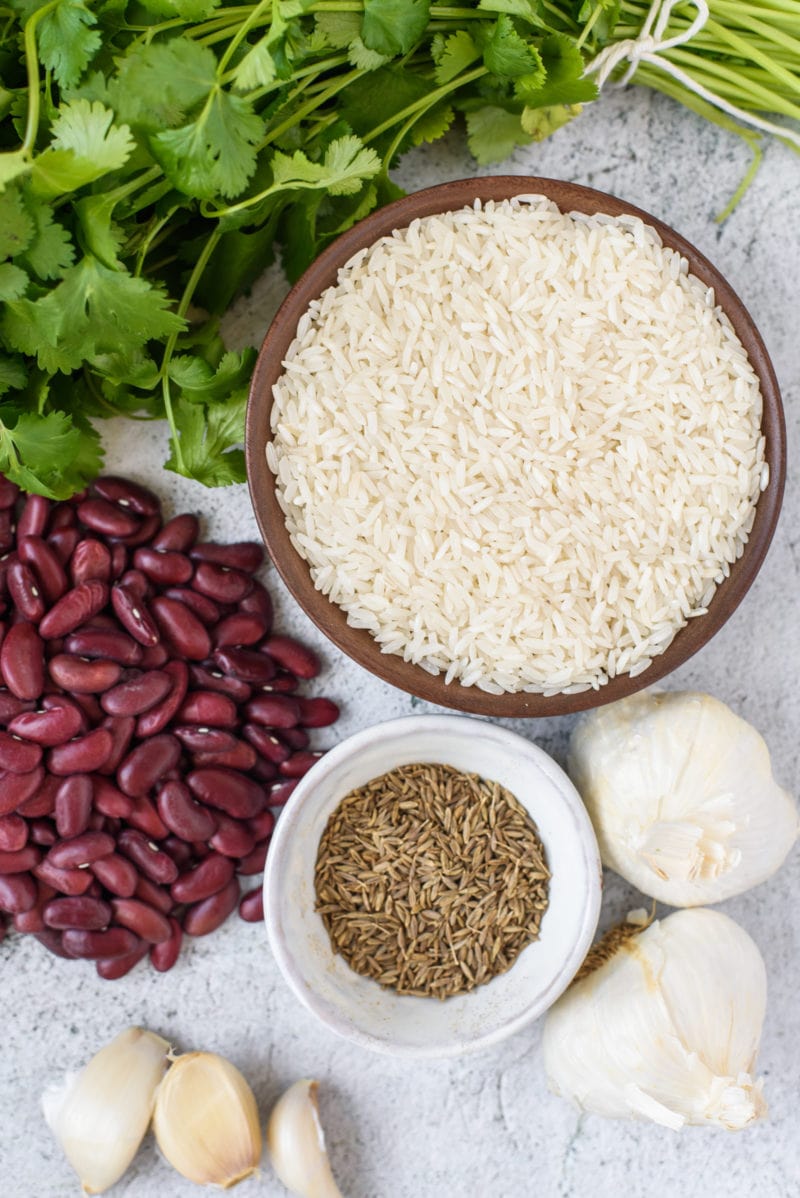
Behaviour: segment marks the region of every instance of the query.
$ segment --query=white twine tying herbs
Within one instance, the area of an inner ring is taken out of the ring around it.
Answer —
[[[787,141],[800,149],[800,134],[742,109],[702,85],[664,56],[664,52],[689,43],[706,25],[710,17],[707,0],[686,0],[696,11],[697,15],[686,29],[668,38],[664,37],[673,9],[685,0],[654,0],[638,35],[607,46],[593,59],[584,72],[586,76],[596,75],[598,88],[602,88],[620,65],[627,61],[628,68],[616,83],[621,87],[630,82],[641,63],[647,63],[668,74],[702,100],[739,121],[763,132],[767,132]]]

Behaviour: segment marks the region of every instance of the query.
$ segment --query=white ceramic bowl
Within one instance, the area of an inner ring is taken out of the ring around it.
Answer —
[[[270,848],[264,882],[265,919],[270,943],[282,973],[300,1001],[334,1032],[372,1050],[393,1055],[419,1058],[456,1056],[495,1044],[542,1014],[566,988],[585,957],[598,921],[601,890],[601,866],[592,827],[579,795],[564,772],[546,753],[519,735],[485,721],[456,716],[420,715],[385,722],[353,735],[325,755],[300,782],[281,815]],[[323,922],[315,912],[314,873],[319,842],[330,814],[347,793],[391,769],[420,761],[448,764],[499,782],[516,796],[537,823],[552,875],[548,908],[544,916],[539,940],[525,949],[510,970],[466,994],[443,1000],[398,995],[353,972],[332,950]]]

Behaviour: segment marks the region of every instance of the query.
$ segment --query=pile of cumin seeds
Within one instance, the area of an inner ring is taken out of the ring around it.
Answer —
[[[497,783],[440,764],[414,764],[394,769],[348,794],[331,814],[320,842],[315,871],[316,906],[335,950],[353,970],[402,995],[446,998],[469,991],[509,969],[525,946],[537,939],[548,902],[549,870],[535,824],[516,798]]]

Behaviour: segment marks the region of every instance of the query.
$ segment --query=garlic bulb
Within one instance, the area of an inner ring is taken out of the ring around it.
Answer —
[[[766,974],[760,951],[748,935],[731,918],[711,909],[678,911],[626,940],[604,964],[570,987],[547,1015],[543,1039],[544,1062],[551,1091],[575,1101],[582,1109],[607,1116],[646,1119],[676,1130],[689,1123],[739,1130],[767,1114],[760,1081],[752,1077],[766,1004]]]
[[[156,1090],[168,1066],[168,1043],[156,1034],[131,1026],[97,1053],[80,1073],[69,1075],[61,1085],[47,1090],[42,1099],[45,1117],[80,1180],[85,1194],[98,1194],[112,1186],[123,1174],[135,1155],[150,1123]]]
[[[258,1112],[253,1093],[243,1076],[230,1062],[213,1053],[195,1052],[176,1057],[158,1091],[153,1119],[153,1127],[159,1148],[169,1163],[185,1177],[200,1184],[215,1185],[228,1189],[256,1172],[262,1150],[262,1140]]]
[[[266,1132],[268,1148],[274,1170],[287,1189],[300,1198],[342,1198],[334,1180],[327,1155],[323,1130],[319,1118],[317,1098],[318,1082],[304,1079],[293,1084],[283,1095],[272,1110]]]
[[[760,734],[719,700],[699,693],[649,693],[634,696],[597,710],[577,725],[570,746],[568,770],[588,809],[597,836],[603,862],[648,896],[673,906],[691,906],[719,902],[766,880],[782,863],[798,835],[798,813],[792,798],[773,781],[768,750]]]

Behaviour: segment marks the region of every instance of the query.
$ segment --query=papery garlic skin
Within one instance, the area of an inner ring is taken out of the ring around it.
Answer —
[[[319,1118],[317,1098],[318,1082],[308,1079],[302,1079],[291,1086],[277,1102],[271,1113],[266,1132],[268,1149],[273,1167],[278,1177],[290,1192],[302,1198],[342,1198],[332,1174],[326,1150],[324,1134]]]
[[[262,1140],[258,1111],[253,1093],[243,1075],[227,1059],[212,1053],[196,1052],[182,1055],[175,1059],[158,1090],[153,1118],[153,1128],[159,1148],[169,1163],[186,1178],[202,1185],[215,1185],[227,1190],[256,1172],[262,1151]]]
[[[124,1173],[133,1159],[147,1130],[153,1112],[156,1090],[168,1066],[169,1042],[150,1032],[134,1026],[125,1030],[96,1054],[82,1071],[68,1076],[62,1085],[52,1087],[43,1094],[42,1104],[46,1120],[79,1178],[86,1194],[99,1194],[111,1187]]]
[[[720,902],[768,879],[779,867],[796,841],[800,827],[795,801],[773,779],[768,748],[758,732],[715,697],[693,692],[645,692],[596,710],[576,726],[570,745],[567,769],[587,807],[595,829],[603,863],[647,895],[672,906],[686,907]]]
[[[628,940],[611,959],[569,989],[547,1014],[543,1038],[544,1062],[550,1089],[587,1111],[606,1116],[649,1120],[675,1130],[689,1124],[739,1130],[767,1115],[761,1080],[753,1078],[766,1004],[766,971],[759,949],[745,931],[723,913],[706,909],[677,911]]]

